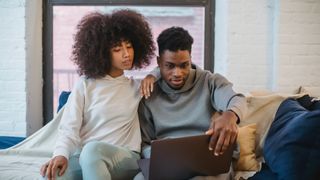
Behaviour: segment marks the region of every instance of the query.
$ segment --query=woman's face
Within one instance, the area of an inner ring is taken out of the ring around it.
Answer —
[[[111,63],[112,65],[109,74],[110,76],[115,77],[122,75],[124,70],[128,70],[132,68],[134,56],[134,50],[132,44],[128,41],[121,41],[110,49],[111,59]]]

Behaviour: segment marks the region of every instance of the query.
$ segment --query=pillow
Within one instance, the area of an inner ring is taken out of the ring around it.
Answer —
[[[243,119],[241,119],[239,126],[242,127],[250,124],[255,123],[257,124],[255,144],[256,145],[255,149],[255,153],[257,157],[258,158],[262,157],[262,150],[267,132],[274,118],[274,116],[280,104],[286,97],[276,94],[272,94],[274,95],[262,96],[246,96],[248,108],[246,115]]]
[[[58,113],[60,109],[65,105],[67,101],[69,96],[71,93],[70,91],[62,91],[59,97],[59,104],[57,110]]]
[[[297,100],[289,98],[282,102],[277,112],[274,120],[267,135],[263,151],[265,160],[272,171],[278,175],[278,179],[316,179],[320,177],[320,173],[319,169],[320,165],[320,108],[310,111],[301,106]]]
[[[19,143],[25,139],[25,137],[21,137],[7,136],[0,136],[0,149],[5,149],[10,147]]]
[[[260,166],[258,160],[257,162],[255,152],[255,148],[256,126],[257,128],[256,123],[254,123],[239,128],[238,136],[237,141],[240,147],[240,156],[236,163],[235,168],[235,170],[240,171],[258,171]]]

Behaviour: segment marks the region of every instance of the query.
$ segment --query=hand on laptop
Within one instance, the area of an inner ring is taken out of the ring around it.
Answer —
[[[209,148],[210,150],[214,150],[214,155],[218,156],[224,153],[228,146],[233,144],[236,140],[238,131],[236,123],[238,119],[235,113],[231,111],[227,111],[222,113],[217,116],[217,112],[211,119],[212,121],[209,130],[205,133],[212,136],[211,137],[209,144]]]

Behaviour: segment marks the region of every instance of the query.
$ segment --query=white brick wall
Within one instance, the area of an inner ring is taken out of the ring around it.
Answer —
[[[221,2],[226,8],[224,13],[227,15],[221,16],[218,12],[216,15],[216,19],[225,18],[225,23],[227,23],[227,29],[222,32],[226,34],[225,36],[224,43],[226,44],[224,52],[226,55],[222,58],[216,53],[216,60],[221,59],[215,62],[215,71],[224,75],[235,84],[235,89],[239,91],[246,92],[252,89],[264,89],[268,88],[269,78],[268,76],[270,63],[267,59],[270,57],[271,49],[270,49],[272,42],[270,38],[272,31],[271,29],[272,25],[270,8],[267,0],[231,0],[227,1],[223,0],[217,0],[217,8],[220,8]],[[222,63],[225,67],[226,71],[220,71],[218,63]],[[216,32],[220,32],[220,24],[216,22]],[[220,47],[221,39],[216,42],[216,47]]]
[[[31,134],[42,127],[42,38],[42,5],[41,0],[0,0],[0,89],[0,136],[4,135],[13,136],[26,136]]]
[[[320,0],[284,0],[280,2],[279,7],[279,49],[278,53],[279,53],[278,91],[286,92],[300,85],[313,88],[317,91],[320,97],[320,22]]]
[[[7,135],[26,136],[26,72],[26,68],[25,55],[26,57],[25,46],[25,0],[0,0],[0,73],[0,85],[1,89],[0,94],[0,135]]]
[[[216,23],[216,34],[215,71],[224,74],[228,79],[234,83],[236,90],[243,92],[265,89],[289,93],[294,92],[300,85],[305,86],[310,88],[320,96],[320,1],[318,0],[244,0],[217,0]]]

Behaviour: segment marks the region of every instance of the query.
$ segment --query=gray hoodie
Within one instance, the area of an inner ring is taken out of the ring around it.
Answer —
[[[181,89],[175,90],[169,87],[165,81],[161,78],[155,83],[154,91],[149,99],[144,99],[140,102],[138,110],[142,136],[142,143],[143,155],[146,159],[150,157],[150,145],[152,140],[158,139],[178,137],[197,135],[204,134],[210,126],[212,114],[217,111],[222,111],[231,110],[236,113],[240,120],[242,119],[247,107],[245,97],[241,94],[235,93],[232,88],[232,84],[220,74],[212,74],[211,72],[203,70],[198,67],[193,67],[190,72],[185,84]]]

